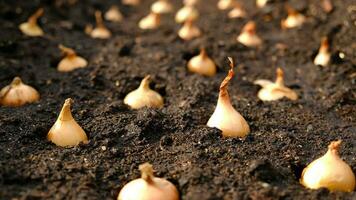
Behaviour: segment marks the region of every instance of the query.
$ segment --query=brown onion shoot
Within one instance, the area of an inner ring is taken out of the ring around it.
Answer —
[[[73,49],[66,47],[62,45],[59,45],[59,48],[65,56],[59,63],[57,67],[57,70],[63,72],[67,72],[72,71],[79,68],[83,68],[87,66],[87,61],[83,58],[77,55],[75,51]]]
[[[192,72],[207,76],[212,76],[216,74],[216,66],[214,62],[207,54],[204,48],[202,48],[199,55],[195,56],[189,60],[188,65],[188,70]]]
[[[43,30],[38,26],[37,22],[38,18],[42,16],[44,12],[44,10],[43,8],[39,8],[33,15],[29,17],[28,21],[23,23],[19,25],[19,29],[26,35],[34,37],[39,36],[43,36],[44,34]]]

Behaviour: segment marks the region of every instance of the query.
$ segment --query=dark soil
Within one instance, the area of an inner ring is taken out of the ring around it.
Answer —
[[[236,42],[236,37],[248,19],[231,20],[226,17],[226,12],[216,10],[216,0],[205,0],[198,6],[201,14],[198,24],[205,34],[200,38],[186,43],[177,37],[178,25],[174,23],[174,14],[164,15],[162,28],[152,31],[140,31],[137,26],[138,20],[149,12],[150,0],[135,8],[119,5],[125,16],[125,22],[118,24],[105,22],[114,35],[110,40],[96,40],[89,37],[83,31],[87,23],[94,23],[93,13],[96,9],[105,10],[118,1],[86,0],[71,6],[65,1],[36,0],[32,1],[1,0],[0,5],[0,88],[10,83],[14,76],[21,76],[25,83],[35,87],[41,94],[41,102],[17,108],[0,107],[0,199],[115,199],[120,189],[129,181],[139,177],[138,165],[148,161],[153,164],[158,176],[167,178],[177,186],[183,200],[231,199],[356,199],[356,192],[346,193],[306,189],[299,182],[302,169],[310,162],[324,154],[330,141],[342,138],[341,157],[356,171],[356,104],[355,5],[354,0],[333,0],[335,10],[327,16],[315,0],[289,0],[289,4],[304,13],[309,21],[300,29],[280,31],[280,20],[286,17],[284,6],[285,1],[273,1],[271,9],[257,10],[252,1],[244,0],[250,18],[256,21],[259,35],[266,41],[260,49],[249,49]],[[251,128],[251,134],[245,139],[223,138],[219,130],[205,126],[216,105],[219,85],[228,72],[227,56],[234,57],[237,63],[236,76],[231,83],[229,89],[233,105],[247,120]],[[73,148],[60,148],[46,140],[46,134],[56,119],[64,100],[70,97],[74,99],[73,114],[90,138],[90,143]],[[275,70],[279,65],[285,70],[286,84],[298,92],[300,99],[296,101],[263,102],[257,99],[258,86],[252,84],[258,78],[275,79]],[[122,103],[125,95],[139,85],[141,79],[149,73],[153,78],[151,87],[162,94],[165,100],[165,108],[132,110]],[[215,77],[208,78],[189,73],[186,68],[187,60],[197,53],[202,46],[206,47],[209,54],[218,64],[219,72]],[[73,48],[90,62],[88,67],[69,73],[60,73],[55,70],[61,56],[58,47],[60,43]],[[41,6],[45,7],[45,14],[39,21],[47,36],[36,38],[25,37],[16,27]],[[328,67],[313,66],[312,61],[319,47],[321,36],[329,35],[332,41],[333,63]],[[181,1],[175,0],[176,9],[181,7]]]

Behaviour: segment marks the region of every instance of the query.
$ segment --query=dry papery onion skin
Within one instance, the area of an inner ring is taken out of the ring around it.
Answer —
[[[87,136],[85,132],[74,119],[71,112],[71,106],[73,102],[73,100],[69,98],[70,99],[66,99],[58,118],[48,133],[47,138],[52,142],[58,146],[65,147],[72,147],[77,145],[82,142],[87,144],[88,140]]]
[[[214,112],[207,123],[207,126],[217,128],[222,131],[223,136],[230,137],[244,137],[251,131],[248,124],[242,115],[235,110],[232,105],[230,99],[227,88],[228,84],[232,78],[234,74],[233,70],[234,64],[233,60],[229,56],[230,65],[231,69],[230,69],[228,74],[221,84],[220,89],[217,105]]]
[[[59,45],[59,48],[65,56],[62,60],[58,63],[57,70],[61,72],[69,72],[79,68],[83,68],[87,66],[88,62],[83,58],[77,55],[75,51],[73,49],[66,47],[62,45]]]
[[[133,180],[125,185],[121,190],[118,196],[117,200],[179,200],[179,195],[178,191],[174,185],[170,182],[165,179],[156,177],[153,174],[153,170],[152,165],[148,163],[145,163],[141,165],[140,164],[139,168],[141,172],[141,178]]]
[[[15,77],[11,83],[10,85],[4,87],[0,92],[0,105],[10,107],[17,107],[25,105],[25,104],[37,102],[40,98],[40,95],[37,90],[30,86],[23,83],[21,79],[19,77]]]
[[[164,104],[164,101],[161,95],[157,92],[151,89],[150,89],[149,85],[150,81],[150,75],[147,75],[141,82],[139,87],[135,90],[129,93],[124,99],[124,103],[133,109],[139,109],[144,107],[157,108],[162,108]]]
[[[28,36],[35,37],[44,35],[44,33],[40,26],[39,26],[37,22],[38,18],[42,16],[44,12],[44,10],[43,8],[39,8],[33,15],[29,17],[28,21],[23,23],[19,25],[19,30],[20,28],[21,32]]]
[[[340,158],[338,152],[341,142],[341,140],[330,142],[328,149],[326,154],[310,163],[303,171],[301,176],[300,183],[306,187],[312,189],[326,188],[332,191],[351,192],[355,190],[355,175],[352,170],[350,166]]]

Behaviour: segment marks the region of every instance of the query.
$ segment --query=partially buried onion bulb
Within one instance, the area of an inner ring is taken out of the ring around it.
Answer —
[[[86,31],[90,34],[90,36],[93,38],[103,39],[107,39],[111,37],[111,33],[105,26],[102,18],[102,14],[101,11],[95,11],[96,27],[94,29],[90,30],[90,29]]]
[[[241,4],[240,5],[237,1],[234,5],[232,10],[228,13],[228,17],[231,18],[245,18],[247,15],[246,11],[244,9]]]
[[[142,29],[155,29],[159,27],[160,23],[160,14],[153,12],[151,12],[151,13],[140,20],[138,26]]]
[[[19,77],[15,77],[11,83],[11,84],[3,88],[0,92],[0,105],[12,107],[16,107],[21,106],[28,103],[32,103],[38,101],[40,97],[39,93],[32,87],[23,83],[21,79]]]
[[[59,48],[65,56],[59,63],[57,67],[57,70],[63,72],[67,72],[80,68],[86,67],[87,65],[87,61],[83,58],[77,55],[75,51],[73,49],[66,47],[62,45],[59,45]]]
[[[252,21],[249,21],[243,28],[241,33],[240,34],[237,38],[237,41],[248,47],[256,47],[261,45],[262,44],[262,40],[256,33],[256,23]]]
[[[143,107],[147,107],[160,108],[163,106],[163,99],[161,95],[155,91],[151,89],[150,90],[149,83],[150,75],[147,75],[141,82],[139,88],[129,93],[124,99],[124,103],[128,105],[132,108],[134,109],[138,109]]]
[[[73,117],[71,111],[71,105],[73,101],[73,100],[69,98],[70,99],[66,99],[61,111],[59,115],[57,120],[48,133],[47,138],[51,141],[58,146],[65,147],[70,147],[78,145],[81,142],[87,142],[88,140],[86,133],[84,131],[78,124]]]
[[[225,10],[233,7],[236,1],[237,0],[219,0],[217,6],[220,10]]]
[[[140,4],[141,2],[141,0],[122,0],[122,3],[125,5],[136,6]]]
[[[185,40],[191,40],[195,38],[200,36],[202,34],[199,28],[195,25],[193,21],[186,21],[182,27],[179,31],[178,33],[179,37]]]
[[[194,21],[199,17],[199,13],[197,9],[192,5],[185,5],[185,6],[178,10],[178,11],[175,16],[175,21],[178,23],[182,23],[188,21]]]
[[[271,101],[278,100],[284,97],[286,97],[289,99],[293,100],[297,100],[298,99],[298,95],[292,90],[284,85],[284,81],[283,72],[281,68],[277,68],[277,77],[275,82],[269,81],[270,80],[260,79],[255,81],[254,84],[260,85],[263,88],[258,92],[258,96],[261,100],[266,101]]]
[[[303,170],[302,175],[300,180],[301,184],[310,189],[326,188],[332,191],[336,191],[351,192],[355,189],[355,175],[349,165],[342,160],[339,156],[338,151],[341,143],[341,139],[337,141],[333,141],[328,147],[328,151],[321,157],[317,159],[312,162]]]
[[[28,21],[23,23],[19,25],[19,29],[26,35],[34,37],[36,36],[40,36],[44,35],[44,33],[40,26],[37,23],[38,18],[43,15],[44,11],[43,8],[39,8],[33,15],[29,17]]]
[[[195,56],[189,60],[188,65],[188,70],[192,72],[207,76],[212,76],[216,74],[216,66],[212,59],[208,56],[204,48],[202,48],[199,55]]]
[[[123,20],[123,16],[118,7],[116,6],[111,6],[109,10],[105,13],[105,19],[110,21],[117,22],[121,22]]]
[[[173,7],[171,3],[170,4],[169,0],[158,0],[152,4],[151,7],[151,11],[157,13],[162,14],[169,13],[173,11]]]
[[[287,5],[287,10],[288,14],[287,18],[281,21],[281,26],[283,29],[290,28],[294,28],[302,26],[306,19],[302,14],[298,12],[294,9],[288,6]]]
[[[324,66],[324,67],[328,65],[330,61],[331,57],[331,53],[329,51],[329,42],[327,38],[328,37],[323,37],[321,43],[321,47],[320,45],[319,51],[317,55],[314,60],[314,64],[317,65]]]
[[[120,192],[118,196],[117,200],[179,200],[179,195],[177,190],[175,186],[170,182],[165,179],[156,177],[154,176],[153,171],[152,165],[148,163],[145,163],[141,165],[140,164],[139,168],[141,172],[141,178],[133,180],[125,185]]]
[[[232,78],[234,74],[233,70],[234,64],[232,58],[229,57],[230,65],[231,68],[227,76],[223,81],[220,86],[220,90],[217,105],[214,112],[210,118],[207,123],[208,126],[217,128],[222,131],[222,135],[229,137],[245,137],[250,131],[249,126],[243,116],[234,109],[231,103],[227,88],[228,84]]]

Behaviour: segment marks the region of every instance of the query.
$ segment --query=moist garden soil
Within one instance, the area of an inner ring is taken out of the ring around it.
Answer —
[[[20,76],[24,82],[36,88],[41,93],[41,101],[18,108],[0,107],[0,199],[115,199],[123,186],[131,180],[140,177],[138,165],[148,161],[154,165],[156,176],[168,178],[178,189],[182,200],[247,199],[356,199],[356,193],[330,192],[326,189],[308,190],[299,183],[302,170],[308,163],[324,154],[330,141],[339,139],[343,140],[340,154],[356,173],[356,162],[355,51],[355,5],[352,0],[334,0],[334,12],[325,14],[317,1],[293,0],[287,2],[308,17],[307,23],[300,29],[280,30],[280,20],[287,16],[284,6],[285,1],[274,1],[269,8],[261,10],[256,9],[253,1],[243,1],[249,15],[248,19],[227,19],[227,12],[217,10],[215,0],[202,0],[198,7],[201,15],[197,23],[204,33],[202,37],[188,42],[182,40],[176,35],[180,27],[174,21],[174,13],[162,16],[162,25],[158,30],[146,31],[139,30],[137,26],[139,19],[148,14],[152,0],[145,1],[138,7],[122,6],[119,1],[85,0],[72,5],[66,1],[25,1],[1,0],[0,5],[0,87],[7,86],[15,76]],[[228,87],[234,107],[245,117],[251,128],[251,133],[244,139],[224,138],[219,130],[207,127],[206,123],[213,112],[217,101],[219,85],[229,70],[227,56],[233,57],[237,64],[236,75]],[[48,131],[56,119],[65,99],[74,98],[73,113],[75,118],[87,133],[90,141],[73,148],[59,148],[45,139]],[[294,102],[286,99],[274,102],[261,102],[256,95],[260,88],[252,83],[257,79],[274,79],[277,66],[285,70],[285,84],[297,92],[300,98]],[[122,101],[127,93],[138,87],[142,78],[148,74],[152,76],[151,87],[162,95],[165,101],[164,108],[131,110]],[[85,25],[94,23],[94,13],[97,9],[105,11],[113,4],[118,5],[126,17],[122,23],[104,22],[114,35],[106,40],[93,39],[84,33]],[[200,47],[205,47],[218,66],[218,75],[209,78],[190,73],[186,68],[187,61],[199,52]],[[89,67],[68,73],[57,72],[56,67],[61,58],[59,44],[71,47],[89,61]],[[257,22],[257,32],[265,42],[260,48],[251,49],[237,43],[236,38],[243,26],[250,18]],[[18,26],[40,7],[46,10],[39,23],[46,33],[44,37],[26,37],[18,30]],[[327,67],[314,66],[312,61],[319,47],[321,36],[329,35],[333,55],[332,64]],[[173,1],[176,9],[182,6],[181,1]]]

